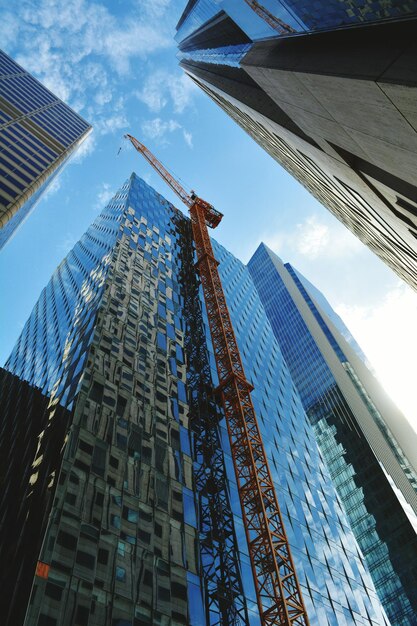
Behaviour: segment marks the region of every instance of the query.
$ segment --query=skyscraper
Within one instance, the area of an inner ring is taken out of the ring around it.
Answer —
[[[342,2],[335,0],[324,2],[265,1],[260,3],[249,0],[199,0],[188,3],[177,27],[180,64],[191,78],[289,172],[294,176],[325,206],[411,286],[417,289],[417,188],[415,182],[415,165],[417,149],[416,101],[417,91],[415,34],[417,27],[417,2]]]
[[[34,309],[6,365],[1,436],[2,456],[2,536],[9,537],[1,556],[11,564],[0,581],[7,600],[1,607],[7,624],[20,624],[27,610],[26,625],[47,626],[77,624],[123,626],[157,624],[260,624],[227,433],[214,391],[218,381],[196,272],[189,219],[133,174],[53,274]],[[255,386],[254,401],[311,625],[384,625],[388,623],[315,442],[313,430],[305,414],[247,268],[220,245],[213,242],[247,374]],[[20,482],[8,465],[20,459]],[[16,492],[23,505],[16,512]],[[29,602],[30,578],[35,579]]]
[[[364,363],[364,356],[346,328],[319,291],[289,264],[285,264],[262,243],[247,265],[294,381],[354,533],[363,552],[380,598],[393,624],[412,625],[416,623],[417,600],[417,436],[403,416],[386,395]]]
[[[82,118],[0,49],[0,250],[32,210],[42,194],[70,156],[91,131],[91,126]]]

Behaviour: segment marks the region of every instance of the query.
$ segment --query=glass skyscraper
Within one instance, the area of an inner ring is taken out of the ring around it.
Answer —
[[[275,159],[413,288],[417,289],[417,189],[415,179],[417,144],[416,102],[417,96],[415,35],[417,28],[417,2],[354,0],[350,1],[290,0],[190,0],[177,26],[180,65],[192,79]]]
[[[5,53],[0,50],[0,250],[32,210],[42,194],[61,169],[66,161],[91,131],[91,126],[68,106],[60,100]]]
[[[403,416],[385,394],[365,364],[363,354],[345,326],[319,291],[288,263],[284,263],[262,243],[248,265],[257,290],[294,381],[354,533],[363,552],[380,598],[392,623],[407,626],[416,625],[417,603],[417,436]]]
[[[217,380],[206,315],[198,281],[189,220],[133,173],[55,272],[35,306],[2,373],[0,456],[3,460],[1,500],[2,548],[2,592],[2,615],[4,624],[34,626],[111,626],[260,624],[226,427],[214,393]],[[316,443],[314,431],[306,415],[248,269],[219,244],[213,244],[247,376],[255,387],[253,398],[311,626],[383,626],[389,624]]]

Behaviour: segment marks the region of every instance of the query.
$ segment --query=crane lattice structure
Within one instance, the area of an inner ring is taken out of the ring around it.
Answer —
[[[187,382],[190,411],[190,427],[193,433],[192,442],[193,472],[196,489],[199,495],[198,502],[199,511],[197,517],[206,620],[210,626],[248,626],[249,620],[247,605],[239,562],[239,546],[236,534],[229,490],[225,456],[221,442],[220,423],[222,416],[218,399],[213,392],[214,387],[204,325],[203,306],[199,297],[199,283],[195,277],[194,256],[195,252],[190,222],[176,214],[173,218],[181,238],[180,254],[181,268],[179,275],[184,300],[183,307],[185,322],[184,346],[187,356]]]
[[[294,565],[251,396],[252,386],[246,378],[218,270],[218,262],[215,258],[207,227],[216,228],[223,216],[210,204],[192,192],[188,194],[179,183],[145,146],[132,136],[124,135],[147,160],[189,208],[194,242],[197,255],[197,267],[202,285],[216,364],[219,381],[218,392],[221,398],[226,420],[242,513],[261,621],[263,626],[310,626]]]

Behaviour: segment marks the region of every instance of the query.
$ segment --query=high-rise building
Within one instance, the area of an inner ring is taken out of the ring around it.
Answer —
[[[325,206],[411,286],[417,289],[417,190],[415,178],[417,147],[416,103],[417,99],[417,51],[415,40],[417,29],[417,2],[375,1],[320,1],[266,0],[259,2],[248,0],[190,0],[176,28],[180,62],[187,74],[271,155]]]
[[[269,320],[315,433],[318,443],[344,507],[352,529],[363,552],[380,598],[392,624],[416,625],[417,600],[417,435],[401,413],[387,396],[364,362],[363,354],[342,322],[319,291],[288,263],[284,263],[262,243],[249,262],[248,266]]]
[[[196,275],[190,220],[133,174],[53,274],[27,322],[2,374],[6,382],[1,395],[1,506],[2,562],[2,623],[47,626],[120,626],[234,624],[259,625],[259,616],[226,427],[214,391],[218,383],[205,309]],[[389,624],[316,444],[316,440],[247,268],[220,245],[213,242],[246,373],[255,387],[252,394],[311,626],[384,626]]]
[[[91,131],[91,126],[82,118],[0,49],[0,250],[33,209],[43,193],[71,155]]]

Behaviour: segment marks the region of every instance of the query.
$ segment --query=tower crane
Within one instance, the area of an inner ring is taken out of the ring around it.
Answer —
[[[129,140],[137,151],[142,154],[189,209],[194,243],[197,255],[196,265],[202,285],[219,381],[217,391],[221,399],[226,420],[252,571],[262,626],[310,626],[296,573],[260,431],[251,397],[252,385],[246,378],[218,270],[218,262],[215,257],[207,227],[216,228],[223,216],[213,206],[192,192],[188,193],[147,148],[128,133],[125,138]]]

